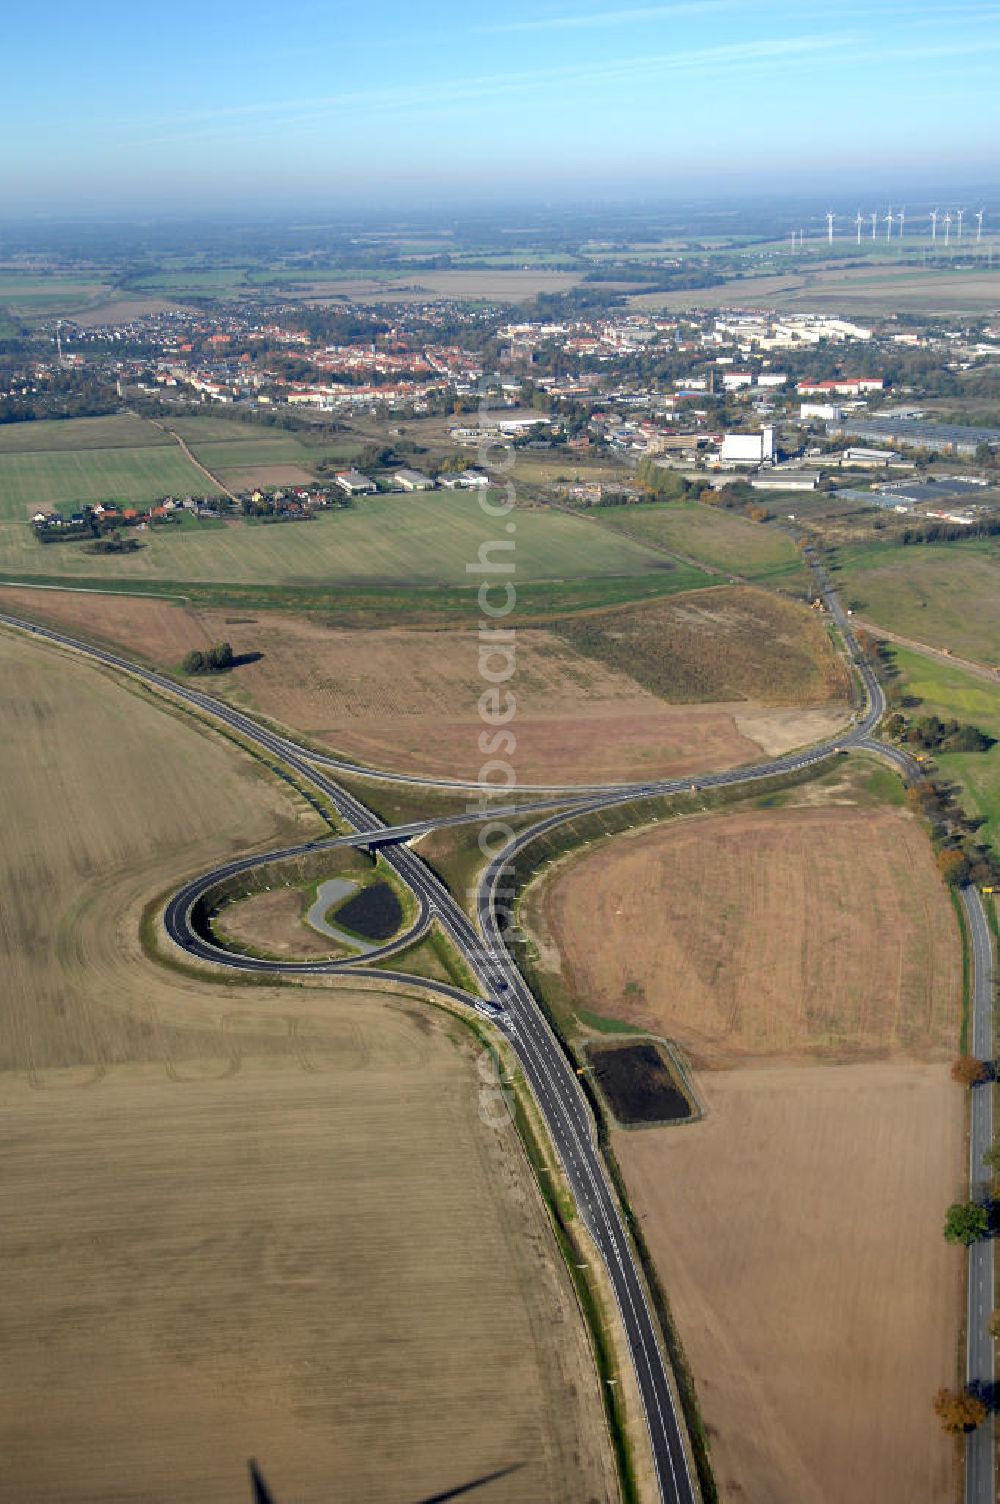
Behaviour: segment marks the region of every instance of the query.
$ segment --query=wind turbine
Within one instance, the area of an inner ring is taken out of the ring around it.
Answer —
[[[957,238],[961,241],[963,232],[963,223],[964,209],[958,209],[956,212],[958,231],[957,229]]]
[[[984,215],[985,210],[981,208],[975,215],[977,222],[977,233],[976,238],[978,244],[981,240]]]
[[[835,217],[832,211],[827,211],[826,215],[828,238],[828,243],[832,245],[834,237],[833,231],[834,219]]]
[[[936,236],[938,215],[938,211],[936,208],[930,212],[930,217],[932,228],[932,241],[936,241]]]
[[[903,237],[905,221],[905,208],[901,208],[897,217],[899,226],[898,235],[900,239]]]
[[[871,214],[872,238],[873,242],[876,238],[877,228],[877,211]]]
[[[863,221],[863,217],[859,209],[856,217],[857,243],[860,247],[861,241],[861,236]]]
[[[947,247],[950,242],[950,230],[952,219],[950,212],[946,212],[944,216],[945,234],[945,246]]]
[[[891,205],[885,217],[885,222],[887,226],[887,240],[891,240],[892,232],[892,227],[894,220],[893,211],[892,213]]]

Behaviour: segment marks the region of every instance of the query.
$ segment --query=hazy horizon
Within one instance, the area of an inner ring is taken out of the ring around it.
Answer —
[[[610,7],[601,0],[555,0],[472,14],[453,0],[412,8],[394,0],[372,7],[294,0],[279,15],[256,0],[200,6],[178,0],[166,29],[160,17],[108,0],[86,6],[56,0],[42,29],[28,12],[8,17],[7,136],[22,143],[0,166],[3,217],[269,211],[280,215],[332,205],[449,211],[453,206],[618,201],[676,194],[753,196],[781,191],[880,197],[996,178],[989,147],[1000,111],[992,77],[1000,44],[1000,7],[974,0],[947,8],[888,0],[846,0],[834,13],[805,11],[786,0],[691,0]]]

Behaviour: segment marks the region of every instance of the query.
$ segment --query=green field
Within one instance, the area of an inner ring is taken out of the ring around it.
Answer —
[[[969,659],[991,665],[1000,663],[1000,545],[994,540],[972,540],[967,543],[909,546],[877,545],[840,551],[834,578],[846,602],[860,616],[918,642],[943,647]]]
[[[0,523],[0,570],[22,574],[105,577],[116,582],[156,580],[321,587],[475,585],[479,581],[465,567],[475,563],[481,543],[504,536],[504,525],[486,517],[474,497],[436,494],[417,497],[384,496],[365,499],[352,510],[321,514],[313,522],[279,526],[248,525],[241,520],[212,531],[168,529],[143,536],[143,548],[134,555],[103,558],[88,554],[72,543],[40,546],[24,522]],[[612,537],[580,520],[538,510],[517,516],[516,544],[513,556],[516,582],[659,575],[689,581],[692,573],[629,539]],[[183,489],[145,453],[137,453],[164,489]],[[110,470],[99,488],[96,471],[87,473],[95,494],[116,494]],[[165,451],[162,460],[183,466],[182,456]],[[94,451],[102,463],[110,452],[132,458],[131,451]],[[0,487],[7,488],[2,464],[27,456],[0,461]],[[26,515],[12,504],[5,516]],[[39,456],[49,465],[63,456]],[[140,481],[132,476],[133,493]]]
[[[284,431],[277,428],[251,425],[212,417],[170,419],[169,427],[183,438],[200,461],[214,472],[225,469],[277,464],[300,466],[311,470],[317,462],[324,459],[347,463],[357,458],[364,444],[348,434],[342,436],[322,433]]]
[[[29,453],[0,453],[0,557],[8,561],[10,547],[17,548],[8,535],[9,526],[22,525],[34,510],[111,499],[132,503],[149,503],[165,495],[210,494],[215,490],[206,477],[174,446]]]
[[[599,509],[592,514],[602,525],[639,542],[652,544],[685,555],[713,568],[757,580],[767,579],[791,587],[808,585],[808,573],[792,540],[776,529],[701,503],[669,503]]]
[[[109,416],[9,423],[0,425],[0,456],[16,453],[161,446],[173,442],[169,435],[150,421],[130,413]]]
[[[903,687],[922,702],[912,713],[916,715],[933,714],[970,723],[996,739],[997,744],[986,753],[936,754],[934,759],[944,776],[960,784],[964,791],[962,803],[970,814],[984,818],[987,823],[982,832],[996,850],[1000,850],[1000,687],[950,666],[898,647],[892,647],[892,657],[902,677]]]
[[[41,316],[83,306],[109,290],[109,284],[94,276],[75,276],[71,274],[59,274],[47,275],[36,270],[19,271],[5,268],[0,270],[0,305],[7,305],[27,315]]]

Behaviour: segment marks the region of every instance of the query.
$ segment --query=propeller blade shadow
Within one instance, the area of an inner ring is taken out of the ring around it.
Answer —
[[[521,1463],[515,1463],[452,1489],[429,1496],[417,1501],[416,1504],[443,1504],[485,1486],[490,1483],[519,1470],[525,1464]]]
[[[277,1504],[254,1459],[248,1459],[248,1466],[253,1492],[253,1504]]]

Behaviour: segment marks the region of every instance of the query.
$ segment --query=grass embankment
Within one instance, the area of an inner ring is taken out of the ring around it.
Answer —
[[[392,627],[405,617],[408,625],[477,624],[481,618],[475,588],[447,585],[415,587],[374,584],[366,587],[341,588],[337,584],[271,585],[263,581],[246,584],[199,581],[177,577],[151,580],[117,578],[109,571],[106,575],[35,572],[34,568],[9,565],[0,551],[0,585],[80,590],[119,595],[133,595],[224,609],[335,612],[341,626]],[[518,583],[516,608],[506,620],[509,625],[546,624],[568,612],[589,612],[651,600],[713,585],[714,579],[698,570],[678,565],[675,570],[652,575],[566,579]],[[51,557],[48,553],[33,556],[33,562]],[[52,557],[61,544],[48,545]],[[92,566],[95,555],[82,556]],[[276,529],[256,529],[273,534]]]
[[[729,574],[803,593],[809,588],[810,576],[792,539],[777,529],[710,505],[694,502],[596,508],[587,515],[613,531],[648,545],[661,547]]]
[[[453,944],[435,920],[426,935],[412,945],[375,964],[378,969],[405,973],[450,983],[474,996],[481,996],[481,991],[471,971]]]

